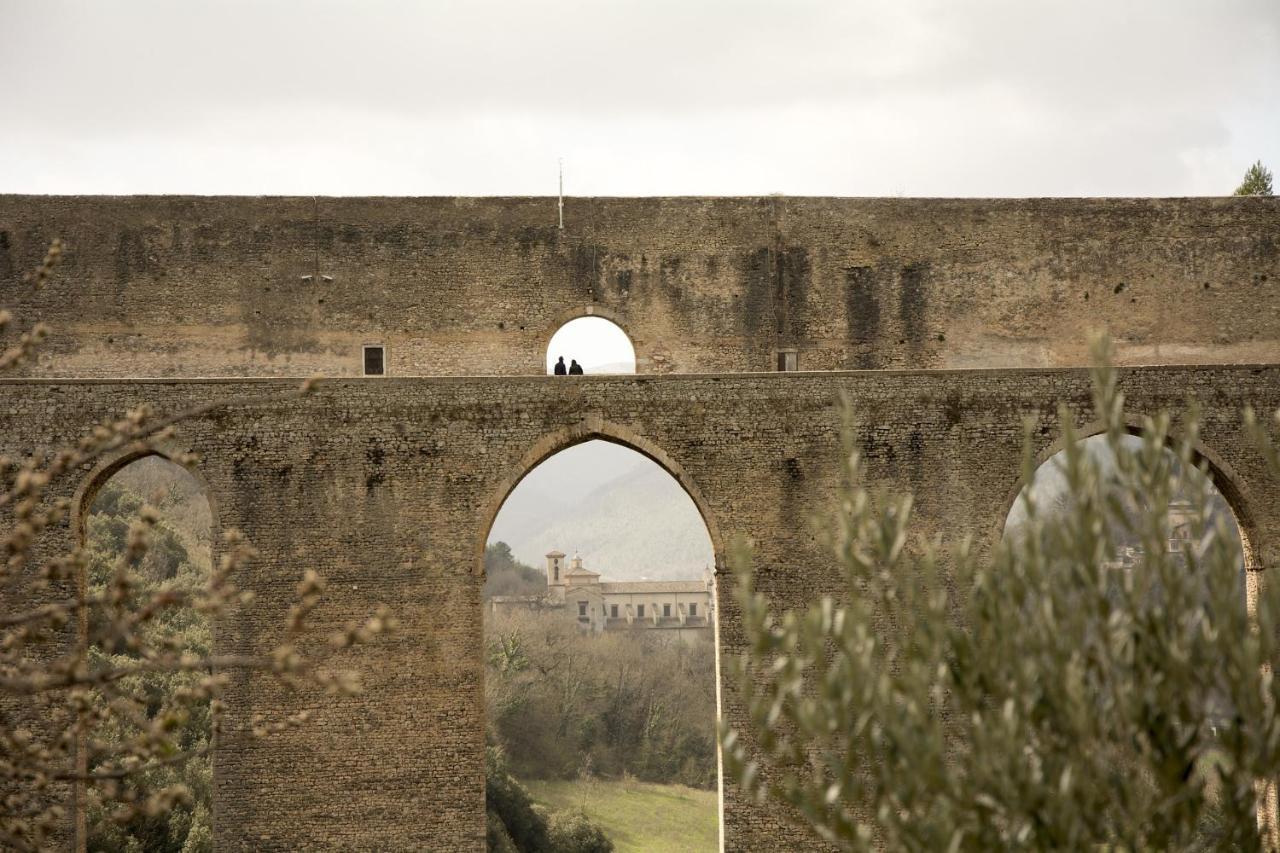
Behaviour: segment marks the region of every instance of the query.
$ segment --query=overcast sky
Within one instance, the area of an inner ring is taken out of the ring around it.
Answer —
[[[988,0],[860,0],[856,2],[673,0],[461,2],[132,0],[0,0],[0,73],[7,84],[0,114],[0,192],[480,195],[555,194],[557,159],[563,156],[569,195],[734,194],[971,196],[1229,194],[1253,159],[1280,168],[1280,3],[1275,0]]]
[[[600,317],[579,317],[563,325],[550,339],[546,356],[546,370],[553,374],[557,359],[563,358],[567,370],[574,360],[578,361],[586,373],[636,373],[634,348],[627,334],[613,322]]]

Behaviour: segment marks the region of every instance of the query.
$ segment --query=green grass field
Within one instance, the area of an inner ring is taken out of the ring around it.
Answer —
[[[581,809],[604,829],[614,843],[618,853],[706,853],[718,849],[718,813],[716,792],[693,789],[677,785],[661,785],[637,782],[593,781],[589,782],[525,781],[525,785],[536,801],[553,809],[572,808]]]

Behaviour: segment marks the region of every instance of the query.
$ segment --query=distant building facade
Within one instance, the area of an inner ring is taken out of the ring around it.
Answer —
[[[491,598],[490,605],[494,613],[522,610],[559,612],[576,623],[584,633],[600,634],[609,631],[639,629],[667,632],[689,641],[710,635],[715,619],[714,581],[710,571],[700,580],[602,582],[600,574],[584,567],[580,555],[567,562],[564,552],[553,550],[546,555],[547,593],[541,596],[502,596]]]
[[[1201,557],[1207,552],[1213,532],[1211,524],[1205,529],[1199,539],[1196,538],[1195,529],[1197,519],[1194,505],[1186,499],[1177,498],[1170,500],[1167,511],[1168,533],[1166,544],[1166,552],[1178,559],[1182,558],[1188,548],[1197,558]],[[1131,570],[1141,565],[1145,557],[1144,548],[1139,544],[1118,547],[1115,559],[1103,563],[1104,568],[1124,570]]]

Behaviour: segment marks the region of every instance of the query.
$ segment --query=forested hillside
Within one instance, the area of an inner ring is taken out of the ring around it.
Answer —
[[[545,571],[517,561],[509,546],[504,542],[498,541],[487,545],[485,551],[485,584],[483,590],[483,597],[486,601],[495,596],[533,596],[546,594],[547,588]]]

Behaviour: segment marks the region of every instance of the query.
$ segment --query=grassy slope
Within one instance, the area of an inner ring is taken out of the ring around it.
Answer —
[[[593,782],[525,781],[525,785],[536,801],[554,809],[583,808],[591,819],[599,823],[613,841],[619,853],[704,853],[718,849],[718,814],[716,793],[673,785],[661,785],[637,782]]]

